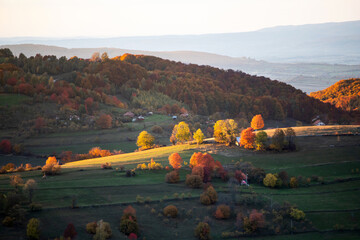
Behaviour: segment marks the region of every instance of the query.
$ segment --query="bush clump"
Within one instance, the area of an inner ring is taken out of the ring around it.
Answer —
[[[200,202],[205,205],[209,205],[213,204],[217,202],[218,198],[217,192],[215,190],[212,186],[209,186],[200,196]]]
[[[172,205],[168,205],[170,206],[166,206],[163,211],[164,216],[168,216],[167,217],[169,216],[173,218],[176,218],[178,213],[178,208],[177,210],[176,206]]]
[[[40,221],[36,218],[31,218],[28,223],[27,226],[27,235],[29,239],[40,239]]]
[[[89,222],[91,223],[87,223],[86,226],[86,232],[90,234],[96,234],[97,223],[95,222]]]
[[[43,210],[42,209],[42,205],[39,203],[32,203],[30,204],[29,205],[29,209],[31,212],[35,212]]]
[[[192,188],[201,188],[203,183],[201,176],[197,175],[187,175],[186,178],[186,182],[185,180],[186,185]]]
[[[266,173],[266,177],[263,180],[263,182],[264,186],[274,188],[276,186],[277,182],[277,178],[274,174],[268,173],[267,175]]]
[[[297,188],[299,184],[297,178],[295,177],[291,177],[290,182],[290,187],[293,188]]]
[[[220,219],[228,219],[230,217],[231,213],[230,207],[226,205],[222,204],[223,205],[219,205],[216,210],[215,214],[215,218]]]
[[[291,208],[290,216],[294,219],[298,221],[306,219],[305,218],[305,213],[303,211],[296,208]]]
[[[161,126],[155,125],[151,128],[151,132],[158,134],[162,134],[163,132],[163,128]]]
[[[199,222],[196,228],[195,229],[194,233],[195,237],[196,237],[201,240],[206,240],[210,239],[210,227],[208,223],[203,222]]]
[[[104,220],[100,220],[97,225],[96,230],[96,232],[93,239],[96,240],[101,240],[110,238],[112,236],[112,232],[110,224],[107,222],[102,221]]]
[[[175,170],[173,171],[172,171],[166,174],[165,177],[165,181],[168,183],[175,183],[179,182],[180,178],[179,172]]]
[[[120,231],[127,235],[133,233],[137,235],[139,231],[138,223],[137,222],[136,213],[135,209],[130,206],[128,206],[125,210],[120,222]]]

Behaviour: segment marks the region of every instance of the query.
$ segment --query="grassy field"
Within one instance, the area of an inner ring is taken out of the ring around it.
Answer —
[[[21,94],[7,94],[3,93],[1,94],[0,95],[0,106],[12,106],[17,105],[26,101],[32,98],[29,97]]]
[[[230,166],[237,161],[248,161],[273,173],[285,170],[292,176],[310,177],[316,175],[323,177],[326,184],[312,182],[309,187],[273,189],[266,188],[261,185],[251,184],[253,191],[274,203],[288,201],[302,209],[315,228],[324,231],[332,230],[335,224],[341,224],[346,229],[350,229],[360,221],[360,174],[352,173],[352,169],[360,168],[360,136],[342,136],[338,137],[303,137],[297,139],[299,150],[295,152],[279,153],[256,153],[234,147],[229,148],[221,145],[179,145],[156,149],[70,163],[63,166],[62,175],[50,176],[45,180],[41,179],[42,175],[40,171],[20,173],[24,180],[32,178],[39,183],[34,195],[34,201],[42,204],[43,208],[42,212],[28,213],[28,217],[38,217],[46,226],[41,229],[45,239],[52,239],[61,235],[69,222],[73,223],[78,233],[78,239],[92,239],[92,236],[86,233],[85,228],[86,223],[103,219],[111,224],[113,235],[112,239],[127,239],[118,229],[123,209],[129,204],[135,207],[140,226],[141,238],[152,239],[193,239],[193,229],[197,222],[208,216],[211,220],[212,239],[221,239],[221,232],[234,230],[235,215],[227,220],[216,220],[213,216],[214,206],[208,207],[201,205],[198,197],[203,190],[187,188],[183,182],[190,169],[181,170],[180,182],[176,184],[168,184],[164,182],[166,170],[148,171],[137,171],[137,177],[127,179],[124,172],[115,171],[116,167],[123,165],[128,169],[141,162],[149,162],[151,158],[166,165],[168,156],[177,151],[185,161],[189,161],[191,154],[196,151],[206,151],[211,153],[216,160]],[[360,235],[355,231],[343,232],[315,232],[293,235],[285,235],[260,237],[256,239],[359,239]],[[18,239],[26,234],[24,226],[16,228],[1,228],[0,239]],[[176,205],[179,209],[179,218],[169,221],[157,214],[169,203]],[[220,203],[225,203],[228,196],[228,184],[213,178],[213,184],[219,195]],[[5,193],[14,188],[9,185],[9,175],[0,175],[0,192]],[[136,195],[150,198],[147,204],[136,204]],[[100,165],[105,162],[112,162],[114,170],[101,170]],[[80,208],[72,209],[70,207],[74,198]],[[238,197],[251,191],[245,188],[238,193]],[[185,194],[185,199],[178,199],[174,194]],[[345,182],[337,181],[338,178],[353,179]],[[186,212],[192,208],[193,214],[189,217]],[[151,214],[151,209],[155,209],[156,214]],[[56,134],[54,138],[65,136]]]

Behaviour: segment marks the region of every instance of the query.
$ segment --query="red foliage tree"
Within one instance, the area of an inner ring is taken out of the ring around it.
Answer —
[[[12,149],[11,142],[8,140],[5,139],[1,141],[0,144],[0,151],[6,154],[12,153],[11,152]]]
[[[125,216],[125,214],[130,214],[134,216],[136,216],[136,210],[130,205],[128,205],[124,210],[123,212]]]
[[[93,105],[94,101],[93,98],[89,97],[85,100],[85,109],[87,114],[91,114],[93,111]]]
[[[246,175],[240,170],[236,170],[235,173],[235,177],[238,181],[240,183],[244,180],[246,180]]]
[[[68,224],[66,229],[65,230],[63,235],[65,239],[69,239],[67,238],[74,239],[76,237],[77,233],[75,228],[73,224],[71,223],[69,224]]]
[[[110,115],[106,114],[102,114],[96,121],[96,123],[99,127],[103,129],[107,128],[111,128],[112,124],[112,117]]]
[[[176,170],[180,169],[181,167],[181,163],[182,165],[183,160],[179,154],[178,153],[174,153],[170,155],[168,159],[169,159],[169,164]]]
[[[244,146],[244,148],[249,149],[255,148],[254,147],[255,135],[253,131],[254,131],[252,127],[246,129],[241,132],[240,146]]]
[[[249,218],[250,222],[256,226],[256,228],[259,228],[264,227],[265,223],[265,219],[263,213],[259,212],[255,209],[250,213],[250,214]]]
[[[45,126],[45,122],[43,117],[38,117],[35,121],[35,129],[39,130],[43,128]]]

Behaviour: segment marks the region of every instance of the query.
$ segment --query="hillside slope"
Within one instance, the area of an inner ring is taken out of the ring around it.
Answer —
[[[281,81],[291,85],[308,93],[324,89],[340,79],[345,79],[355,77],[360,75],[360,65],[327,64],[323,63],[276,63],[256,60],[244,57],[232,57],[221,55],[195,51],[145,51],[115,48],[67,48],[52,46],[33,44],[18,44],[16,45],[3,45],[2,48],[8,48],[17,56],[22,53],[28,57],[35,56],[36,54],[47,55],[54,55],[59,58],[63,56],[70,58],[74,56],[86,59],[91,57],[94,52],[102,53],[106,52],[110,58],[122,55],[126,53],[147,55],[154,56],[174,61],[179,61],[186,64],[193,63],[191,64],[208,65],[216,68],[239,70],[252,75],[263,76]]]
[[[318,99],[326,103],[329,103],[339,108],[349,111],[360,111],[360,78],[355,79],[341,80],[333,85],[323,90],[316,92],[310,93],[311,97]]]
[[[5,49],[0,52],[4,57],[0,57],[1,82],[1,90],[5,93],[19,93],[33,97],[33,104],[48,102],[59,105],[63,115],[90,115],[104,113],[111,114],[115,123],[123,120],[119,118],[119,111],[108,112],[106,107],[101,107],[102,104],[120,108],[140,109],[140,111],[159,111],[168,114],[174,114],[189,111],[197,115],[209,116],[218,113],[224,118],[245,118],[247,122],[256,114],[261,113],[265,119],[282,120],[287,117],[307,122],[315,115],[322,114],[325,122],[348,123],[355,121],[349,114],[330,105],[325,104],[286,84],[263,77],[252,76],[243,72],[230,70],[223,70],[207,66],[190,65],[149,56],[125,54],[115,58],[110,59],[105,56],[92,59],[80,59],[75,57],[68,60],[64,57],[58,59],[54,56],[44,56],[39,55],[29,58],[24,56],[14,57],[10,51]],[[15,124],[20,125],[23,118],[17,117],[25,111],[21,109],[4,108],[4,123],[8,119],[16,119],[21,121]],[[43,112],[34,112],[32,116],[45,116]],[[95,120],[89,117],[89,124]],[[53,119],[57,115],[52,113]]]

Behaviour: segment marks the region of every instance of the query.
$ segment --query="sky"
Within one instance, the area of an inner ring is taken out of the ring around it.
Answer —
[[[284,25],[299,25],[315,23],[338,22],[360,20],[360,0],[176,0],[50,0],[0,0],[0,37],[51,37],[55,38],[88,37],[150,36],[155,35],[178,35],[253,31],[268,27]]]

